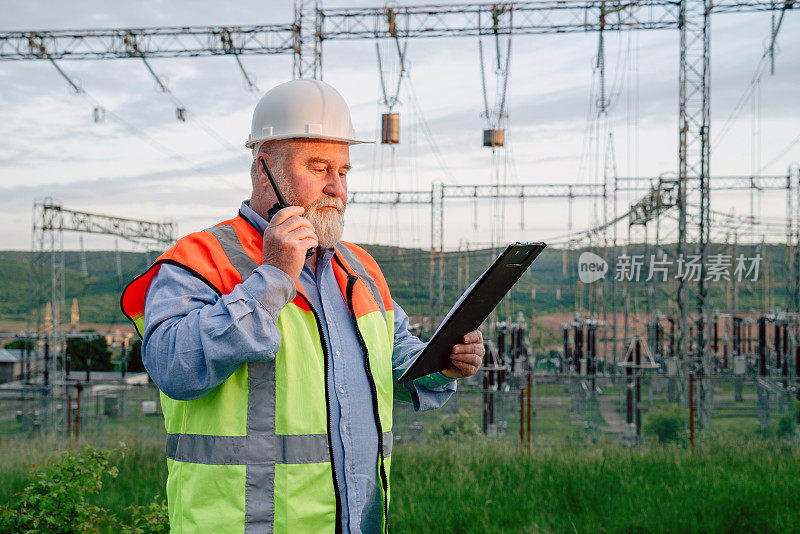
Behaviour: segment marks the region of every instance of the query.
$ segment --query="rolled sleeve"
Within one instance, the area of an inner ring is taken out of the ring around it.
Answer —
[[[295,295],[295,284],[282,270],[269,266],[260,266],[243,282],[235,286],[231,292],[221,297],[200,279],[178,266],[163,264],[154,278],[145,296],[145,319],[142,353],[143,364],[153,380],[166,395],[177,400],[189,400],[201,397],[223,382],[245,362],[272,361],[280,347],[281,337],[276,325],[281,310]]]
[[[447,376],[445,376],[442,372],[438,372],[433,374],[422,377],[418,380],[425,386],[432,389],[441,388],[455,381]]]
[[[395,336],[393,355],[393,372],[395,383],[395,397],[401,400],[412,403],[415,411],[421,411],[438,408],[444,405],[457,389],[457,381],[449,378],[439,372],[410,381],[398,385],[397,380],[423,350],[426,344],[409,332],[408,327],[409,318],[400,305],[394,302]]]
[[[253,271],[252,275],[241,284],[242,291],[253,300],[260,304],[267,313],[273,318],[273,322],[277,322],[278,316],[283,307],[296,296],[296,287],[290,276],[279,268],[269,265],[261,265]]]

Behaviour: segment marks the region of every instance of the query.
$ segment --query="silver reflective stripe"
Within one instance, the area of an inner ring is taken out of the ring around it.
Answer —
[[[327,433],[325,434],[291,435],[282,435],[277,437],[281,439],[283,446],[283,463],[293,464],[308,463],[317,463],[330,462],[330,451]]]
[[[192,434],[167,434],[167,457],[172,460],[211,465],[261,465],[279,463],[287,464],[320,463],[330,462],[327,434],[256,436],[216,436]],[[394,434],[390,431],[383,433],[383,446],[384,456],[390,456],[392,452]]]
[[[390,431],[386,432],[383,432],[383,449],[384,457],[388,457],[391,456],[393,447],[393,433]]]
[[[354,270],[356,274],[365,284],[378,304],[386,322],[386,308],[379,290],[374,280],[368,273],[366,269],[354,253],[345,245],[337,243],[335,247],[338,252],[343,256],[348,265]]]
[[[250,362],[248,366],[248,405],[246,437],[202,436],[180,436],[179,444],[186,442],[183,452],[203,452],[190,461],[197,463],[220,463],[225,460],[236,462],[232,465],[246,465],[245,496],[245,533],[272,532],[274,516],[274,488],[275,462],[283,458],[279,454],[284,448],[275,432],[275,371],[273,362]],[[218,240],[223,250],[243,281],[249,277],[258,264],[246,253],[232,225],[218,225],[207,230]],[[212,448],[203,443],[203,438],[209,438],[213,441]]]
[[[228,258],[243,280],[247,279],[258,265],[252,258],[247,255],[232,225],[220,225],[205,229],[210,233],[216,237]]]
[[[241,462],[246,464],[245,499],[245,533],[250,534],[258,532],[272,532],[274,516],[274,489],[275,463],[278,458],[278,450],[284,449],[279,443],[275,431],[275,411],[276,401],[275,366],[273,362],[252,362],[248,364],[248,393],[247,442],[244,448],[245,456],[253,456],[247,460],[257,460],[259,455],[267,454],[263,462]],[[242,254],[246,255],[237,237],[236,241]]]
[[[245,533],[272,532],[274,516],[274,489],[275,463],[293,459],[290,454],[294,449],[287,446],[282,437],[275,434],[275,368],[272,362],[250,362],[248,366],[248,408],[246,437],[195,436],[187,441],[187,435],[179,437],[179,443],[186,441],[185,451],[201,451],[203,456],[195,456],[193,461],[197,463],[218,463],[226,460],[234,461],[236,465],[246,465],[245,497]],[[206,230],[216,237],[229,260],[239,274],[242,280],[246,280],[257,266],[256,262],[248,256],[232,225],[219,225]],[[213,442],[211,447],[203,443],[203,438],[211,438]],[[329,460],[329,453],[323,461]]]
[[[275,462],[246,466],[245,501],[245,534],[266,533],[272,533],[274,524],[274,503],[273,499],[275,471]]]
[[[217,436],[186,434],[168,434],[166,442],[167,446],[166,454],[167,458],[178,461],[216,465],[240,465],[244,463],[242,455],[247,440],[246,436]]]

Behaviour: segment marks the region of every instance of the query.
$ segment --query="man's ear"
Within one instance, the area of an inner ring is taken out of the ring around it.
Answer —
[[[256,175],[260,184],[265,187],[269,186],[269,181],[262,162],[263,159],[269,166],[270,162],[267,158],[267,154],[261,152],[258,156],[256,163],[257,168]]]

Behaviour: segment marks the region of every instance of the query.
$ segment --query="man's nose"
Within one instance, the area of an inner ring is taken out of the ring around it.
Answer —
[[[323,191],[326,195],[339,197],[344,200],[346,199],[346,187],[343,178],[339,175],[338,171],[330,171],[327,175],[326,184]]]

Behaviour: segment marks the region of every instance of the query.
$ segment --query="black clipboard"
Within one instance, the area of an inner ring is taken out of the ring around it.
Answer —
[[[453,346],[463,342],[463,337],[466,333],[476,330],[513,286],[546,246],[546,243],[526,243],[509,244],[493,264],[469,287],[452,308],[425,348],[397,381],[401,383],[444,370],[450,366],[450,353]]]

